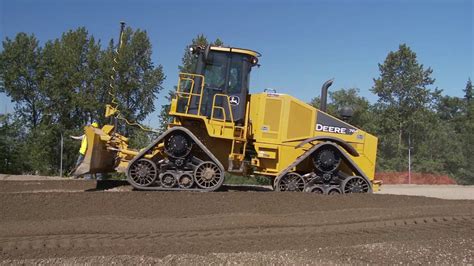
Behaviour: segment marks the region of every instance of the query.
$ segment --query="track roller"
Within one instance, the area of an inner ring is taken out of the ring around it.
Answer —
[[[190,188],[193,186],[194,182],[194,178],[192,174],[188,173],[182,173],[178,178],[178,186],[181,188]]]
[[[338,188],[330,188],[327,194],[330,195],[337,195],[341,194],[341,190]]]
[[[177,182],[176,178],[174,174],[170,172],[166,172],[161,175],[160,174],[160,178],[161,186],[165,188],[174,188],[177,183]]]
[[[318,185],[313,185],[308,187],[304,190],[307,192],[315,193],[316,194],[325,194],[325,191],[323,187]]]

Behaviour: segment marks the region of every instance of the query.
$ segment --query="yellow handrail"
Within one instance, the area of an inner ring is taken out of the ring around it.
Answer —
[[[212,110],[211,113],[211,119],[214,119],[214,116],[213,116],[215,108],[223,110],[224,118],[223,120],[217,119],[214,120],[226,121],[226,115],[225,108],[221,106],[215,106],[215,103],[216,97],[223,97],[227,100],[228,108],[230,114],[231,122],[233,122],[234,121],[231,107],[230,102],[229,96],[224,94],[220,94],[218,93],[213,96]]]
[[[200,115],[201,104],[202,102],[202,98],[205,82],[205,78],[203,75],[188,73],[180,73],[179,75],[179,79],[176,94],[177,99],[180,97],[185,97],[182,95],[186,95],[188,98],[188,102],[187,102],[185,114],[188,114],[189,108],[191,101],[192,96],[194,96],[199,97],[198,110],[197,116],[198,115]],[[191,87],[189,92],[184,92],[180,91],[181,85],[182,80],[187,80],[191,81]],[[194,91],[195,83],[194,78],[201,78],[201,81],[202,79],[200,93],[194,93]],[[186,76],[190,76],[191,77],[186,77]]]

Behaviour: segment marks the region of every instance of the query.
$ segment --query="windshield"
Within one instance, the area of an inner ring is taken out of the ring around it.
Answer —
[[[209,59],[204,68],[205,84],[206,87],[223,92],[228,95],[235,94],[240,94],[243,90],[248,92],[248,76],[251,68],[249,62],[248,56],[242,54],[217,52],[213,51],[209,55]]]

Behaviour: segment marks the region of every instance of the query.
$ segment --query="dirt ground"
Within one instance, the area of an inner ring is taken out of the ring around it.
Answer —
[[[407,195],[416,196],[434,197],[438,198],[447,199],[465,199],[474,200],[474,186],[447,185],[383,185],[381,190],[379,194]]]
[[[257,191],[252,187],[229,187],[223,192],[205,193],[191,192],[145,192],[133,191],[123,183],[102,183],[98,187],[94,181],[74,180],[45,180],[13,181],[0,181],[0,264],[72,264],[76,263],[159,264],[268,264],[339,264],[343,263],[384,264],[408,263],[474,264],[474,200],[446,200],[426,197],[379,194],[324,196],[306,193],[282,193]]]

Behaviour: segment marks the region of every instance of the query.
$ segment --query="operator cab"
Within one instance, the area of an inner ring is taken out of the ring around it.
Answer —
[[[249,81],[251,68],[257,64],[259,53],[254,51],[244,49],[223,47],[208,46],[206,47],[192,47],[191,50],[197,57],[196,69],[194,74],[200,75],[193,78],[192,93],[189,98],[178,101],[178,112],[188,109],[187,113],[201,115],[209,118],[235,122],[237,124],[244,124],[247,100],[249,92]],[[199,77],[204,75],[204,84],[202,84],[203,80]],[[180,88],[181,91],[185,91],[185,88]],[[201,93],[201,86],[203,90]]]

